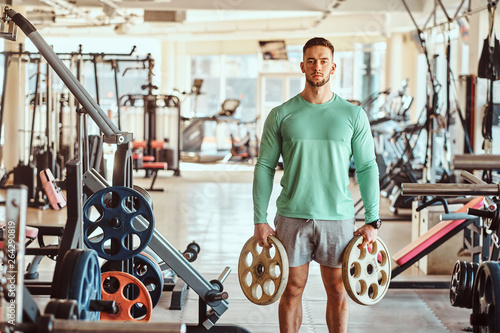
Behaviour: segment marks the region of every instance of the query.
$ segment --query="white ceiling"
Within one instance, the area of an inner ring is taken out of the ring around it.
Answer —
[[[98,29],[103,34],[117,34],[159,36],[172,39],[223,38],[233,38],[278,37],[282,38],[291,35],[319,33],[331,35],[379,35],[384,36],[396,31],[409,31],[415,29],[402,0],[216,0],[6,0],[13,1],[10,7],[18,7],[25,11],[27,18],[40,30],[49,35],[73,35],[94,33]],[[440,1],[450,17],[454,16],[461,5],[460,13],[467,9],[470,0],[405,0],[420,27],[446,20]],[[488,0],[472,0],[476,6],[486,6]],[[153,22],[151,16],[155,17]]]

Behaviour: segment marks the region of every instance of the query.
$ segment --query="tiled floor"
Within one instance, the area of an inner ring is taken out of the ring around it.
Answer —
[[[156,182],[156,187],[164,188],[165,192],[151,192],[154,205],[156,227],[176,249],[182,250],[194,239],[201,247],[201,252],[193,265],[207,280],[216,279],[226,266],[232,267],[232,272],[224,283],[225,289],[229,294],[229,308],[219,320],[219,324],[232,324],[244,327],[253,332],[259,333],[278,332],[277,303],[266,306],[255,305],[247,300],[240,289],[237,277],[238,258],[243,244],[253,234],[251,193],[252,167],[228,164],[208,165],[183,163],[181,169],[181,177],[174,177],[168,172],[160,173]],[[398,290],[390,289],[383,300],[376,305],[367,307],[351,302],[349,332],[460,332],[468,324],[469,310],[454,308],[449,303],[447,290]],[[303,324],[300,332],[327,332],[325,321],[325,296],[319,272],[319,266],[313,263],[303,302]],[[198,297],[193,290],[188,290],[183,310],[168,310],[170,297],[166,291],[153,313],[153,321],[198,322]],[[379,233],[392,254],[411,241],[411,223],[406,221],[385,222]],[[29,209],[29,223],[64,223],[66,211],[59,212]],[[396,279],[428,279],[413,268],[401,275]],[[134,183],[147,188],[152,180],[143,178],[143,174],[137,172]],[[43,259],[41,270],[50,278],[53,262]],[[280,173],[278,172],[272,202],[278,194]],[[38,302],[42,308],[49,298],[37,297]],[[272,203],[269,210],[270,216],[274,216],[274,208]],[[385,210],[387,205],[384,198],[382,203]],[[449,275],[436,278],[449,279]]]

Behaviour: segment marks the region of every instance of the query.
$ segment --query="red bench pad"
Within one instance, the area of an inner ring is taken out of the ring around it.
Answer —
[[[166,169],[168,168],[168,164],[165,162],[151,162],[147,163],[144,163],[142,168],[145,169]]]
[[[136,149],[142,148],[145,149],[147,145],[146,141],[142,140],[143,141],[133,141],[133,147],[131,148]]]
[[[395,254],[393,256],[394,261],[399,265],[403,265],[423,251],[436,241],[455,228],[466,221],[463,219],[459,220],[446,220],[439,223],[430,229],[424,234],[406,246]],[[464,206],[457,210],[457,213],[466,213],[469,208],[480,208],[483,204],[483,197],[476,197],[464,205]]]

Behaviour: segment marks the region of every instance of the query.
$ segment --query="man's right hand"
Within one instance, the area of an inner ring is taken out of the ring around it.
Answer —
[[[260,224],[255,224],[254,231],[254,236],[258,244],[263,247],[270,248],[271,248],[271,246],[268,241],[267,239],[269,235],[274,235],[275,237],[276,233],[273,228],[270,227],[269,224],[265,223],[258,223]]]

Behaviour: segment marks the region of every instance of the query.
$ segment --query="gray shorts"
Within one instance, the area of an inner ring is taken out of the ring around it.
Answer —
[[[355,226],[355,218],[343,220],[320,220],[285,217],[277,214],[274,222],[278,240],[282,242],[287,252],[290,267],[296,267],[312,261],[315,261],[322,265],[339,269],[342,265],[342,257],[344,249],[353,237]]]

